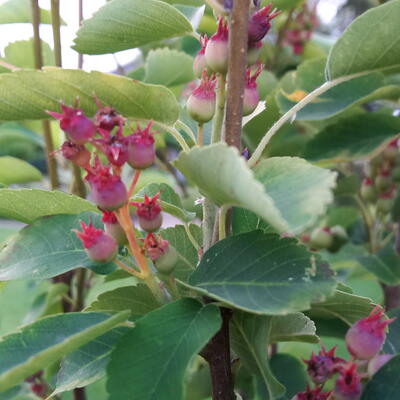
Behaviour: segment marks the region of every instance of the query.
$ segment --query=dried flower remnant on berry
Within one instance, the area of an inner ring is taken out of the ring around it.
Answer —
[[[336,400],[358,400],[360,397],[362,389],[360,377],[357,372],[357,367],[355,363],[348,363],[340,368],[339,376],[336,380],[334,389],[333,393]]]
[[[271,27],[271,20],[272,20],[282,13],[279,11],[272,11],[272,2],[270,4],[256,11],[251,15],[249,19],[248,30],[248,39],[249,45],[255,42],[261,41],[267,34]]]
[[[207,46],[208,40],[207,34],[202,36],[201,35],[199,40],[201,47],[196,56],[193,62],[193,70],[196,77],[200,77],[202,74],[204,69],[208,70],[207,69],[207,64],[205,56],[205,51]]]
[[[258,62],[256,70],[252,74],[252,68],[250,67],[247,68],[245,74],[246,78],[245,79],[245,83],[243,105],[243,115],[248,115],[252,113],[256,108],[259,102],[259,94],[257,89],[257,85],[256,81],[261,73],[263,68],[260,62],[259,64]]]
[[[97,129],[100,134],[109,133],[113,128],[117,126],[122,127],[125,122],[125,118],[118,114],[115,109],[109,106],[105,106],[103,107],[99,99],[95,96],[95,101],[98,109],[94,117]]]
[[[144,231],[149,232],[155,232],[161,227],[162,223],[162,219],[161,208],[158,200],[160,193],[158,193],[150,198],[145,194],[143,202],[131,202],[130,205],[136,206],[136,216],[137,214],[139,224]]]
[[[224,18],[219,18],[217,30],[215,34],[211,36],[207,44],[205,52],[205,56],[207,64],[213,71],[223,74],[227,74],[228,64],[228,51],[229,53],[228,44],[229,34],[228,27],[227,23]]]
[[[177,253],[174,247],[169,244],[169,242],[163,239],[158,234],[157,238],[153,233],[148,233],[144,241],[143,249],[145,253],[153,262],[156,268],[161,274],[165,274],[167,275],[172,273],[175,267],[178,257]]]
[[[311,389],[308,385],[305,392],[302,392],[298,393],[291,399],[294,400],[327,400],[331,397],[331,392],[322,392],[323,389],[321,387],[317,387],[313,389]]]
[[[154,163],[155,157],[155,141],[153,136],[155,132],[151,132],[152,122],[149,122],[142,130],[138,124],[136,129],[131,135],[127,136],[128,144],[128,163],[132,168],[137,169],[144,169],[150,167]]]
[[[78,145],[70,141],[65,141],[61,146],[60,151],[63,157],[68,160],[82,168],[87,168],[89,165],[91,156],[90,152],[86,149],[84,145]]]

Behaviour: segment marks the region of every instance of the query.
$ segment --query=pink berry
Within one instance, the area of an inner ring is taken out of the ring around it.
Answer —
[[[203,35],[205,36],[200,36],[200,42],[201,48],[198,52],[193,62],[193,71],[196,77],[201,77],[202,74],[204,69],[207,69],[207,64],[205,56],[205,52],[208,41],[208,39],[207,35]]]
[[[272,3],[257,11],[253,13],[249,20],[248,31],[248,38],[249,44],[262,40],[266,35],[270,29],[271,25],[270,21],[279,15],[280,15],[280,12],[273,12],[271,15]]]
[[[88,175],[84,178],[89,182],[91,189],[91,198],[97,206],[103,210],[109,211],[113,211],[119,208],[127,202],[127,191],[125,186],[120,177],[111,173],[109,167],[102,165],[96,156],[93,167],[87,169]]]
[[[121,225],[120,225],[114,212],[103,211],[102,220],[104,226],[105,232],[109,235],[120,245],[125,245],[128,241],[125,233]]]
[[[377,198],[377,193],[373,180],[369,178],[365,178],[362,182],[360,190],[361,197],[365,200],[369,202],[375,202]]]
[[[96,229],[91,222],[87,225],[80,221],[82,232],[76,231],[78,230],[73,230],[82,243],[86,253],[90,259],[96,262],[102,263],[106,263],[112,261],[116,257],[117,253],[117,245],[114,239],[110,236],[100,229]]]
[[[394,357],[394,355],[390,354],[379,354],[369,361],[368,366],[368,373],[369,377],[371,377],[384,365]]]
[[[251,67],[247,68],[246,72],[246,76],[244,92],[243,107],[243,115],[248,115],[252,113],[256,108],[259,102],[259,93],[258,93],[256,80],[262,71],[262,67],[261,64],[258,64],[257,68],[253,75],[251,73]]]
[[[399,139],[394,139],[389,143],[383,151],[383,157],[387,160],[391,162],[394,162],[399,154],[399,148],[398,143]]]
[[[339,372],[340,374],[335,383],[334,392],[334,398],[337,400],[358,400],[360,397],[362,389],[361,380],[356,370],[356,363],[349,363],[341,368]]]
[[[86,149],[84,145],[78,145],[70,141],[65,141],[62,145],[60,151],[64,158],[68,160],[82,168],[88,168],[91,156],[90,152]]]
[[[361,360],[369,360],[378,354],[385,340],[385,328],[395,319],[390,319],[384,320],[383,310],[377,305],[371,312],[369,316],[358,321],[348,330],[345,339],[347,348],[350,354],[355,358]]]
[[[161,227],[162,223],[162,219],[161,208],[157,200],[160,194],[158,193],[150,199],[145,193],[143,202],[131,202],[130,204],[137,208],[136,213],[138,220],[139,224],[144,231],[149,232],[155,232]]]
[[[150,122],[143,130],[138,126],[136,130],[133,133],[133,134],[127,137],[128,141],[128,163],[132,168],[137,169],[143,169],[147,168],[153,164],[155,159],[155,150],[153,133],[150,130],[152,123]]]
[[[95,134],[96,130],[94,123],[88,118],[84,114],[82,110],[66,106],[61,104],[62,113],[61,114],[53,112],[47,111],[47,113],[60,121],[60,127],[68,136],[69,140],[78,145],[84,144],[90,140]]]
[[[228,26],[226,22],[222,17],[218,21],[218,26],[217,31],[210,39],[207,44],[205,51],[205,57],[207,64],[213,71],[218,72],[222,74],[226,74],[228,69],[228,37],[229,35],[228,30]]]
[[[322,392],[322,388],[321,387],[317,387],[311,390],[311,389],[308,385],[305,392],[298,393],[291,399],[294,400],[327,400],[330,398],[331,392]]]
[[[208,77],[206,70],[203,70],[202,78],[199,85],[192,93],[187,102],[186,107],[188,112],[192,119],[193,119],[201,124],[205,123],[209,121],[213,118],[215,112],[216,102],[215,88],[216,82],[214,76]]]

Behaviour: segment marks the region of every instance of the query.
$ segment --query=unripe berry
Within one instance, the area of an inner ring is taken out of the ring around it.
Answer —
[[[91,156],[90,152],[82,145],[77,145],[70,141],[65,141],[62,145],[60,150],[64,158],[68,160],[82,168],[88,168]]]
[[[251,67],[247,68],[246,72],[246,76],[244,92],[243,107],[243,115],[245,116],[251,114],[256,108],[259,102],[259,94],[257,88],[256,80],[262,71],[262,67],[261,64],[258,64],[257,68],[253,75],[251,75]]]
[[[392,171],[392,176],[393,180],[397,183],[400,183],[400,166],[395,167]]]
[[[340,249],[344,244],[348,242],[348,237],[346,232],[342,227],[337,225],[337,226],[332,227],[330,230],[333,237],[333,242],[331,246],[327,249],[331,252],[334,253],[340,250]]]
[[[355,358],[361,360],[369,360],[378,354],[385,340],[385,328],[394,320],[392,319],[384,320],[383,310],[377,305],[371,312],[369,316],[358,321],[347,331],[345,339],[347,348],[350,354]]]
[[[164,240],[160,237],[156,238],[152,233],[148,233],[144,242],[144,247],[146,254],[153,262],[157,270],[162,274],[167,275],[172,273],[175,267],[178,260],[178,255],[175,248],[168,243],[168,241]]]
[[[69,107],[61,104],[62,113],[61,114],[53,112],[47,111],[47,113],[60,121],[60,127],[67,135],[70,141],[78,145],[84,144],[90,140],[95,134],[96,130],[94,123],[88,118],[84,114],[82,110]]]
[[[259,42],[251,43],[248,48],[247,59],[247,65],[253,65],[257,63],[259,59],[261,53],[262,47],[262,43],[260,40]]]
[[[383,151],[383,155],[384,159],[390,162],[395,162],[397,157],[399,154],[398,139],[394,139],[389,143]]]
[[[94,261],[100,263],[106,263],[112,261],[116,257],[117,253],[117,245],[114,239],[103,231],[104,230],[94,228],[91,222],[87,225],[80,221],[82,232],[76,231],[78,230],[73,230],[79,239],[80,239],[89,258]]]
[[[362,389],[361,380],[356,370],[356,363],[349,363],[340,369],[340,375],[337,379],[335,383],[334,392],[333,392],[335,400],[357,400],[360,398]]]
[[[387,169],[382,169],[378,174],[378,175],[375,180],[375,185],[379,192],[384,192],[386,191],[392,186],[393,182],[390,171]]]
[[[107,158],[108,162],[115,166],[120,167],[127,162],[128,158],[128,147],[129,139],[122,135],[122,126],[119,126],[117,132],[112,136],[109,131],[104,129],[98,131],[102,137],[101,139],[95,139],[93,143]]]
[[[329,248],[332,244],[333,242],[333,238],[329,227],[322,227],[314,229],[314,230],[311,234],[309,243],[311,248],[316,249],[325,249]]]
[[[327,400],[331,397],[331,392],[322,392],[323,389],[320,387],[316,387],[312,390],[308,385],[305,392],[298,393],[291,399],[294,400]]]
[[[89,183],[91,188],[91,192],[90,196],[93,202],[100,208],[107,211],[113,211],[119,208],[127,202],[127,191],[125,186],[120,177],[111,173],[108,167],[102,165],[96,156],[94,163],[94,167],[87,169],[88,174],[85,178]]]
[[[377,192],[373,181],[369,178],[365,178],[362,182],[360,190],[361,197],[366,201],[371,202],[375,202],[377,199]]]
[[[214,76],[208,77],[206,70],[204,70],[199,86],[193,91],[187,102],[186,107],[188,112],[192,119],[196,121],[201,124],[205,123],[209,121],[213,118],[215,112],[216,102],[215,88],[216,82]]]
[[[195,76],[199,78],[200,78],[204,70],[208,68],[207,62],[205,56],[205,52],[208,41],[208,39],[207,35],[203,35],[205,36],[200,36],[200,40],[201,48],[198,52],[193,62],[193,71]]]
[[[153,133],[150,130],[152,124],[150,121],[144,129],[142,129],[138,126],[136,130],[133,133],[133,134],[127,137],[128,141],[128,163],[132,168],[137,169],[145,169],[149,167],[154,163],[155,157],[155,150]]]
[[[389,213],[392,209],[394,205],[395,201],[395,189],[393,186],[388,192],[380,194],[376,204],[376,207],[379,212],[385,215]]]
[[[121,225],[120,225],[114,212],[103,211],[102,221],[104,225],[105,232],[109,235],[115,240],[118,245],[124,245],[128,243],[127,237]]]
[[[229,53],[228,44],[228,27],[226,22],[221,17],[218,22],[218,26],[217,31],[210,39],[207,44],[205,52],[205,57],[207,64],[213,71],[218,72],[222,74],[226,74],[228,69],[228,51]]]
[[[249,44],[262,40],[267,34],[271,27],[270,21],[274,18],[278,16],[281,12],[276,12],[270,13],[272,8],[272,2],[270,4],[257,11],[253,13],[249,19],[248,28],[248,40]]]
[[[163,218],[162,220],[161,208],[157,200],[160,194],[158,193],[150,199],[145,193],[143,202],[131,202],[130,204],[137,208],[136,213],[140,227],[147,232],[155,232],[161,227]]]
[[[392,354],[379,354],[369,361],[368,366],[368,373],[369,377],[371,377],[384,365],[394,357],[394,355]]]

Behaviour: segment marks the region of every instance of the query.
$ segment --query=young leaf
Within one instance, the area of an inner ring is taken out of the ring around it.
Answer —
[[[32,19],[30,11],[30,0],[9,0],[2,3],[0,7],[0,24],[21,23],[31,23]],[[51,24],[51,15],[48,10],[40,9],[40,20],[42,24]]]
[[[17,384],[25,378],[57,361],[63,356],[85,344],[108,331],[127,319],[129,312],[125,311],[112,316],[104,313],[71,313],[47,317],[24,327],[20,331],[3,337],[0,343],[0,392],[12,387]]]
[[[168,304],[148,314],[136,322],[135,327],[126,335],[121,340],[111,355],[111,360],[108,366],[108,378],[107,386],[110,400],[119,400],[125,398],[148,400],[183,400],[183,383],[185,371],[192,357],[199,352],[220,327],[221,321],[217,306],[211,305],[204,306],[195,300],[186,298]]]
[[[146,61],[145,70],[145,75],[144,82],[152,84],[157,84],[170,87],[186,83],[191,81],[194,79],[193,66],[193,58],[187,54],[183,52],[167,48],[163,48],[150,51]]]
[[[27,119],[39,119],[50,118],[44,110],[60,111],[60,100],[71,106],[78,96],[81,109],[91,117],[96,111],[96,106],[93,97],[94,93],[103,104],[112,106],[120,113],[126,117],[144,120],[153,120],[171,125],[175,123],[179,115],[179,106],[173,94],[166,88],[159,86],[149,85],[120,76],[102,73],[93,71],[89,73],[79,70],[68,70],[49,67],[39,71],[18,71],[11,73],[0,74],[0,121],[13,121]]]
[[[239,309],[257,314],[281,315],[309,309],[312,302],[321,301],[331,295],[336,285],[331,272],[325,263],[316,255],[307,251],[305,247],[298,245],[297,240],[290,238],[281,238],[275,234],[267,234],[259,230],[229,237],[217,243],[204,254],[198,267],[189,278],[189,284],[191,289]]]
[[[88,213],[83,213],[78,215],[58,215],[39,219],[23,229],[10,240],[0,254],[0,280],[33,279],[44,279],[56,276],[78,267],[94,268],[99,266],[103,269],[114,267],[112,263],[102,264],[96,264],[88,258],[80,241],[70,229],[80,229],[79,223],[80,219],[87,224],[90,218],[96,228],[100,228],[102,224],[98,214]]]
[[[106,373],[106,367],[110,359],[110,354],[118,342],[130,329],[126,327],[118,327],[108,332],[69,354],[62,360],[61,367],[58,373],[56,387],[52,395],[53,396],[59,393],[72,390],[78,387],[84,387],[104,377]]]
[[[97,208],[91,203],[79,197],[59,191],[49,191],[37,189],[0,189],[0,217],[15,220],[29,224],[38,218],[45,216],[59,214],[78,214],[85,211],[89,211],[98,212]]]
[[[267,348],[269,341],[270,322],[271,317],[262,316],[236,311],[235,310],[231,323],[231,340],[234,351],[239,357],[242,364],[250,371],[259,378],[269,395],[269,398],[273,399],[278,398],[284,394],[285,388],[279,383],[270,370],[267,353]]]
[[[364,389],[361,400],[394,400],[397,396],[400,390],[399,370],[400,368],[400,355],[397,355],[378,370],[367,384]]]
[[[42,175],[40,171],[36,168],[27,162],[17,158],[8,156],[3,156],[5,157],[0,157],[0,182],[6,185],[12,184],[25,183],[39,181],[42,179]]]
[[[325,128],[309,141],[304,152],[304,157],[312,161],[329,160],[333,162],[346,162],[360,159],[368,156],[376,150],[376,148],[386,141],[392,138],[400,132],[400,119],[389,115],[374,114],[358,115],[343,119]]]
[[[103,311],[116,312],[124,310],[131,310],[130,320],[135,320],[159,307],[159,304],[154,297],[154,296],[146,285],[142,284],[134,286],[121,287],[101,294],[85,311]]]
[[[97,54],[114,53],[118,51],[139,47],[151,42],[168,39],[175,37],[187,35],[193,32],[192,26],[185,16],[175,8],[161,1],[153,0],[116,0],[107,4],[94,14],[92,18],[84,21],[83,25],[78,31],[73,48],[80,53],[91,54]],[[102,36],[101,40],[97,40],[100,29]]]
[[[327,63],[326,71],[327,77],[331,80],[349,75],[400,66],[400,42],[398,39],[400,35],[400,0],[392,0],[380,6],[372,8],[353,21],[336,43],[331,50]]]
[[[329,170],[314,166],[302,159],[294,157],[273,157],[260,162],[255,166],[254,171],[256,179],[264,185],[265,191],[272,199],[286,223],[289,227],[288,232],[298,233],[302,232],[305,228],[314,224],[316,220],[325,210],[327,206],[333,199],[332,189],[336,186],[336,173]]]

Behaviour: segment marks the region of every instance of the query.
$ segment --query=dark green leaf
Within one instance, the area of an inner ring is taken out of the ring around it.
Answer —
[[[182,299],[164,306],[148,314],[136,322],[134,329],[123,337],[111,355],[111,360],[108,366],[108,381],[107,385],[110,400],[118,400],[127,398],[147,400],[181,400],[183,396],[183,382],[185,371],[192,357],[199,352],[219,328],[221,323],[218,308],[213,305],[203,306],[194,299]]]
[[[389,318],[397,318],[389,325],[387,334],[383,349],[383,353],[395,354],[400,353],[400,309],[392,309],[394,310],[389,310],[387,314]]]
[[[275,234],[266,234],[259,230],[229,237],[219,242],[208,250],[203,256],[199,266],[190,277],[189,281],[190,287],[200,293],[222,301],[236,308],[258,314],[282,315],[310,308],[312,302],[320,301],[332,294],[335,284],[332,273],[324,262],[316,255],[307,251],[304,247],[297,244],[297,240],[289,238],[281,238]]]

